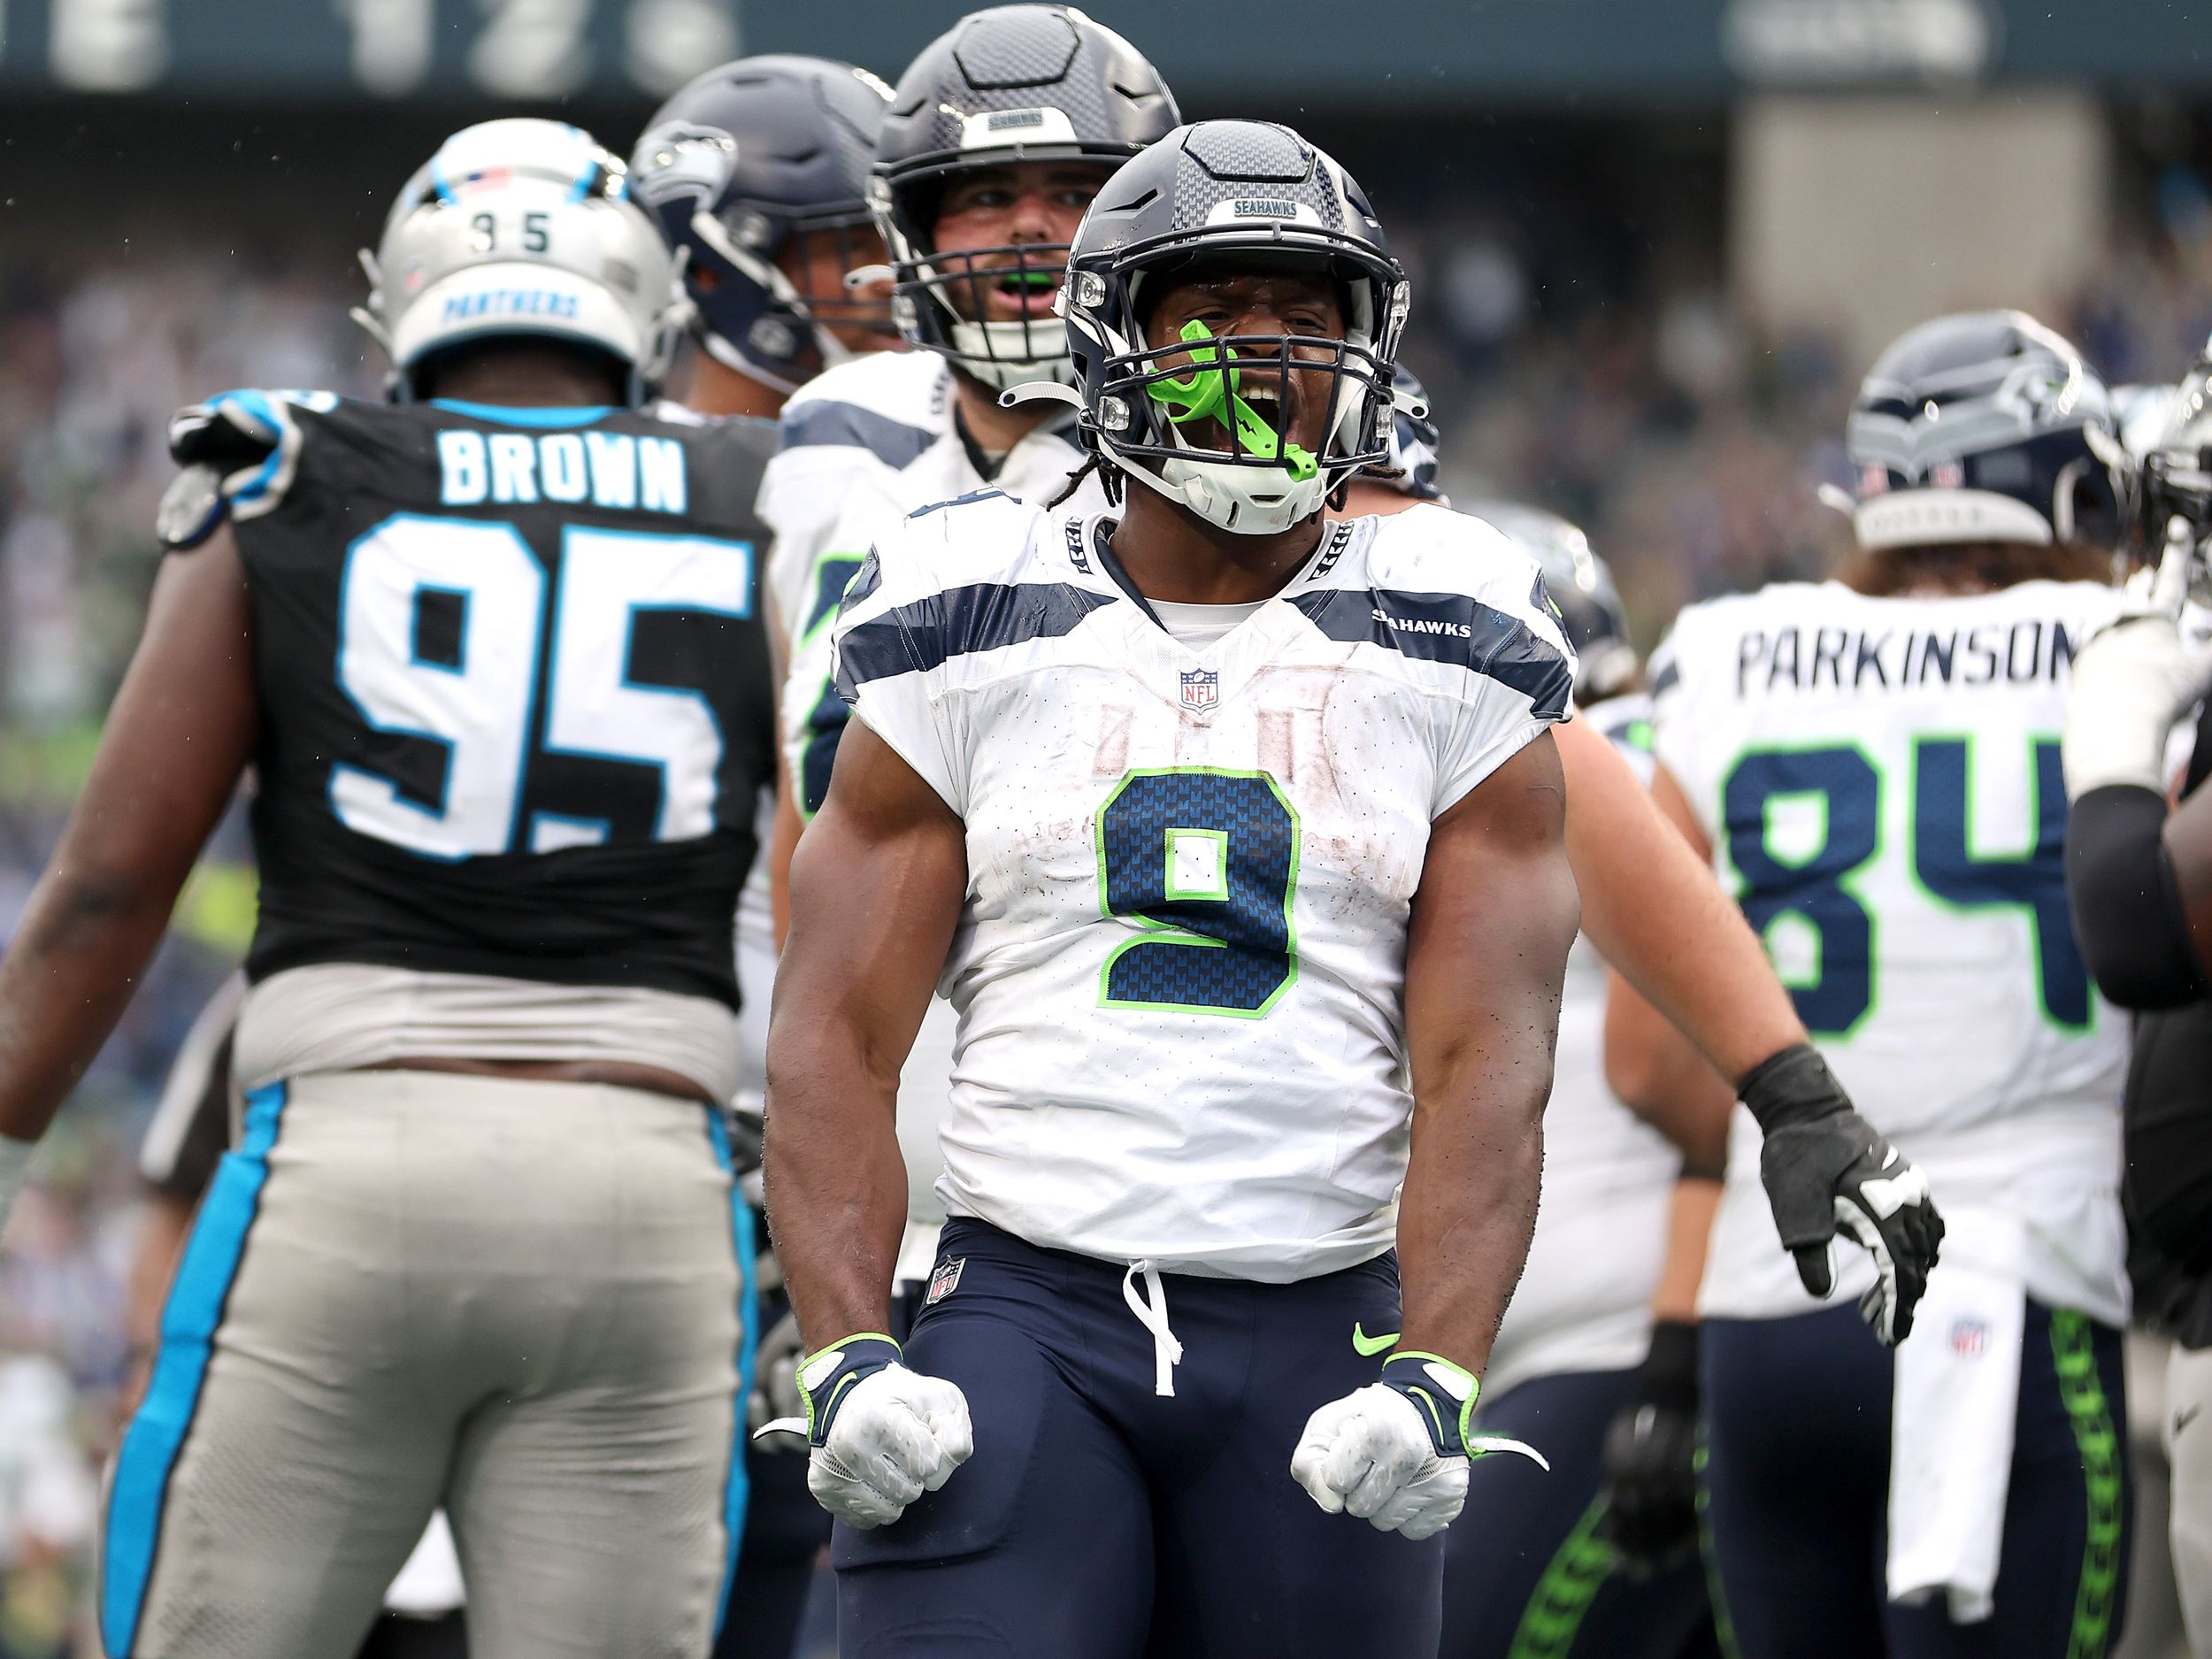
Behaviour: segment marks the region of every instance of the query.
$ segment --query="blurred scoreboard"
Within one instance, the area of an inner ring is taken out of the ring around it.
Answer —
[[[1715,104],[1748,88],[1955,87],[1985,81],[2094,84],[2112,90],[2212,88],[2212,0],[1397,0],[1377,13],[1339,0],[1094,0],[1094,13],[1140,43],[1194,107],[1254,96],[1326,108],[1366,107],[1464,117],[1471,105]],[[808,51],[850,58],[888,76],[966,8],[959,0],[0,0],[0,88],[312,102],[440,96],[532,104],[656,96],[738,52]]]

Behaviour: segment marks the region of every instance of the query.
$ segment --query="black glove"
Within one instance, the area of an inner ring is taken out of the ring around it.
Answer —
[[[1606,1532],[1632,1573],[1649,1573],[1686,1558],[1698,1548],[1694,1457],[1697,1441],[1698,1381],[1698,1327],[1694,1323],[1666,1321],[1654,1325],[1648,1354],[1638,1374],[1634,1394],[1609,1425],[1603,1445],[1604,1472],[1611,1494],[1607,1513]]]
[[[1859,1115],[1820,1055],[1808,1043],[1798,1043],[1773,1056],[1742,1078],[1737,1093],[1764,1131],[1760,1171],[1782,1242],[1793,1254],[1807,1292],[1823,1298],[1834,1289],[1832,1246],[1839,1227],[1870,1251],[1878,1270],[1878,1284],[1861,1300],[1861,1311],[1884,1344],[1895,1344],[1909,1333],[1914,1308],[1937,1261],[1943,1225],[1931,1201],[1926,1179]]]

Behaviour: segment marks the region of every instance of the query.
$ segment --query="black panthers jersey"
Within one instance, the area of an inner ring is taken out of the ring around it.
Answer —
[[[345,962],[553,981],[654,987],[737,1002],[731,931],[739,890],[756,854],[755,806],[774,765],[771,666],[757,602],[762,535],[751,506],[775,428],[764,421],[700,421],[624,410],[530,410],[446,403],[393,407],[319,396],[235,393],[178,419],[172,448],[207,481],[205,532],[227,506],[250,585],[262,726],[252,825],[260,867],[260,915],[247,968],[253,979],[308,963]]]

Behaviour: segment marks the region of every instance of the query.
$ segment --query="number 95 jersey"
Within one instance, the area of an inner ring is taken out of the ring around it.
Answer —
[[[215,459],[249,585],[262,721],[253,820],[262,905],[248,970],[256,979],[305,964],[345,963],[578,985],[647,987],[737,1003],[729,932],[739,888],[754,857],[756,793],[774,768],[770,665],[756,601],[757,536],[749,503],[773,430],[764,423],[697,422],[614,409],[522,409],[441,403],[392,407],[319,396],[242,392],[183,414],[172,427],[173,449],[198,470]]]
[[[2096,994],[2071,929],[2062,859],[2067,807],[2058,751],[2072,657],[2091,632],[2114,616],[2119,595],[2099,583],[2039,581],[1963,595],[1870,596],[1836,582],[1786,584],[1688,607],[1653,660],[1655,749],[1711,840],[1716,869],[1763,940],[1806,1026],[1861,1110],[1922,1169],[1946,1210],[1987,1205],[2027,1217],[2029,1294],[2118,1323],[2124,1317],[2118,1110],[2127,1053],[2125,1021]],[[1810,1310],[1759,1190],[1757,1132],[1740,1113],[1702,1299],[1709,1314],[1773,1317]],[[1848,1250],[1839,1258],[1847,1296],[1871,1282],[1865,1256]]]
[[[1566,711],[1573,664],[1530,558],[1484,524],[1430,507],[1331,526],[1304,570],[1240,625],[1202,651],[1181,645],[1117,579],[1099,518],[1041,512],[991,491],[916,514],[879,546],[849,588],[835,635],[839,687],[858,718],[900,754],[964,821],[969,877],[964,911],[941,983],[961,1018],[939,1189],[951,1215],[976,1216],[1035,1244],[1177,1271],[1288,1283],[1371,1259],[1392,1245],[1411,1118],[1402,1000],[1407,923],[1432,821]]]

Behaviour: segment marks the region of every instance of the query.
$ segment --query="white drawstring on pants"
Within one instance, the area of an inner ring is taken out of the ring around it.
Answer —
[[[1160,1397],[1174,1397],[1172,1370],[1182,1357],[1182,1347],[1170,1327],[1164,1287],[1156,1267],[1148,1259],[1131,1262],[1125,1271],[1121,1292],[1130,1310],[1153,1336],[1156,1359],[1155,1394]],[[1136,1284],[1141,1278],[1145,1294],[1140,1297]]]

